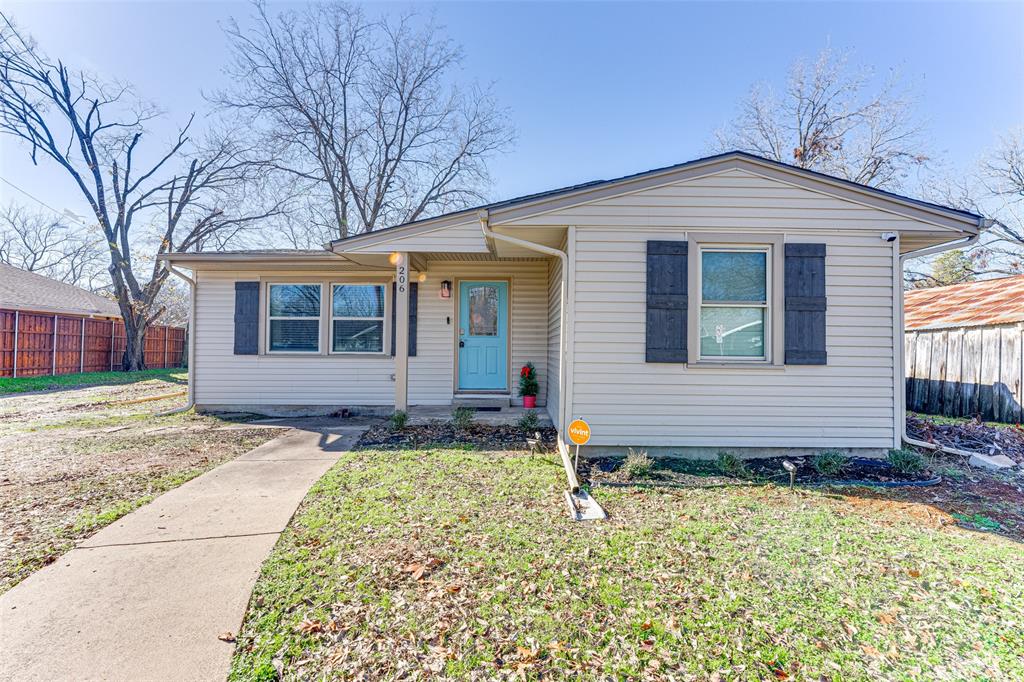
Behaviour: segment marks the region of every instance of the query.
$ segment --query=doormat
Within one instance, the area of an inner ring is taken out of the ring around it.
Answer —
[[[502,408],[493,406],[485,406],[483,407],[476,407],[473,409],[477,412],[500,412]]]

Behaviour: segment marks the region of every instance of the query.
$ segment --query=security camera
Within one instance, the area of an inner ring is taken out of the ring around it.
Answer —
[[[885,232],[881,234],[881,239],[888,243],[891,243],[897,240],[898,236],[897,232]]]

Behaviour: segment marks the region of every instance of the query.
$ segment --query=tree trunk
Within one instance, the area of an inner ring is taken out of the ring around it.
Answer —
[[[124,317],[126,336],[126,346],[123,358],[122,367],[124,371],[136,371],[146,369],[144,352],[145,348],[144,339],[148,326],[144,315],[137,315]]]

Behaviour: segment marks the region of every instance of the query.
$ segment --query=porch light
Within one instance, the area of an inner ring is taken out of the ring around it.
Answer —
[[[418,275],[417,279],[419,283],[421,283],[425,282],[427,278],[427,274],[422,272]]]
[[[388,258],[390,264],[396,266],[402,261],[402,257],[401,253],[397,252],[392,252]]]
[[[440,296],[441,299],[446,300],[451,298],[452,282],[448,280],[441,281]]]

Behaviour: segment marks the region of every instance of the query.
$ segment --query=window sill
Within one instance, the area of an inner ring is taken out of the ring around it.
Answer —
[[[743,370],[772,371],[781,372],[785,370],[785,365],[772,364],[761,362],[724,362],[700,361],[687,364],[687,371],[717,371],[725,369],[730,370]]]
[[[348,357],[379,358],[389,358],[393,357],[389,353],[377,352],[350,352],[343,351],[339,352],[332,352],[328,353],[328,356],[333,357]]]
[[[392,357],[389,353],[371,352],[305,352],[271,351],[261,353],[258,357],[277,358],[283,357],[286,358],[368,358],[383,359]]]

